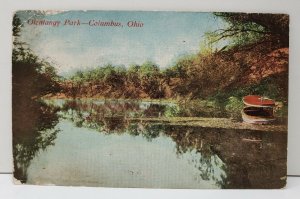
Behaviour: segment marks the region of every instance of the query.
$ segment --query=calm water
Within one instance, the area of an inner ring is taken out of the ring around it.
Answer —
[[[14,116],[14,152],[15,178],[24,183],[33,184],[77,185],[88,186],[169,188],[276,188],[281,187],[285,184],[286,166],[286,132],[271,133],[258,131],[246,131],[185,126],[174,126],[167,123],[132,122],[131,118],[159,117],[198,116],[209,115],[206,110],[202,112],[201,110],[193,111],[187,107],[183,108],[171,103],[154,103],[137,101],[69,100],[49,100],[45,102],[31,105],[28,109]]]

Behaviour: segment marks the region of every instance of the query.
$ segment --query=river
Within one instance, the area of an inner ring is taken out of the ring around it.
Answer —
[[[210,114],[205,110],[201,111],[186,107],[183,109],[175,103],[157,102],[149,102],[133,100],[46,100],[35,106],[38,111],[20,113],[20,118],[26,118],[27,124],[22,124],[16,119],[15,124],[23,128],[14,128],[14,154],[15,178],[23,183],[32,184],[46,184],[84,186],[167,188],[279,188],[285,184],[286,168],[286,160],[287,134],[253,130],[244,130],[182,125],[172,125],[168,122],[154,123],[144,120],[130,120],[130,118],[166,118],[191,116],[196,117],[214,117],[221,111],[217,110]],[[227,113],[218,116],[228,117]]]

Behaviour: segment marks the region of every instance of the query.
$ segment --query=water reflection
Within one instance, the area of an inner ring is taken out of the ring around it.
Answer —
[[[30,164],[30,162],[37,154],[41,150],[45,150],[49,145],[53,145],[57,135],[59,129],[54,128],[58,122],[57,108],[49,106],[42,102],[38,102],[30,100],[24,100],[17,104],[13,104],[13,129],[13,145],[14,167],[14,177],[24,183],[27,181],[27,170]]]
[[[141,117],[171,117],[180,116],[184,113],[178,105],[124,100],[125,101],[93,100],[82,101],[78,100],[53,100],[46,101],[48,109],[52,110],[52,117],[46,114],[39,115],[46,123],[41,121],[34,124],[42,127],[35,127],[36,135],[31,135],[31,139],[40,144],[36,146],[33,153],[27,157],[25,162],[20,157],[23,153],[18,149],[21,143],[25,143],[26,137],[20,136],[16,139],[14,130],[14,150],[15,167],[19,168],[20,164],[24,164],[22,173],[28,173],[28,178],[18,174],[18,168],[15,173],[16,178],[28,183],[35,184],[81,185],[96,186],[129,187],[186,188],[275,188],[282,187],[285,182],[283,178],[286,174],[286,134],[278,132],[272,133],[253,131],[230,130],[187,126],[176,126],[165,123],[153,123],[130,119]],[[52,135],[42,139],[41,135]]]

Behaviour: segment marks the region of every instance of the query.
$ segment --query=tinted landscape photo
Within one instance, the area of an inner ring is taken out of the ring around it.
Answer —
[[[286,185],[287,166],[288,76],[289,39],[289,16],[284,14],[248,13],[145,11],[55,11],[25,10],[14,13],[12,24],[13,45],[12,56],[12,98],[14,181],[19,184],[115,187],[160,188],[223,188],[282,188]]]

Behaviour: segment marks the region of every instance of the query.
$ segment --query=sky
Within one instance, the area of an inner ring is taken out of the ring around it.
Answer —
[[[147,61],[151,61],[157,64],[162,68],[166,68],[172,64],[181,56],[191,54],[195,54],[199,51],[200,43],[203,39],[205,32],[216,30],[223,25],[220,19],[218,19],[211,13],[189,12],[159,12],[125,11],[52,11],[43,12],[42,16],[36,12],[20,11],[17,14],[22,21],[21,40],[27,43],[34,53],[41,58],[53,63],[60,75],[67,75],[77,70],[82,70],[102,66],[106,64],[121,65],[141,64]],[[105,22],[108,21],[120,22],[123,27],[95,26],[91,26],[88,24],[81,24],[90,22],[92,20]],[[60,21],[60,26],[38,25],[34,25],[30,24],[30,20]],[[143,24],[143,27],[127,27],[128,21],[135,21]],[[80,20],[81,25],[64,25],[65,20]]]

